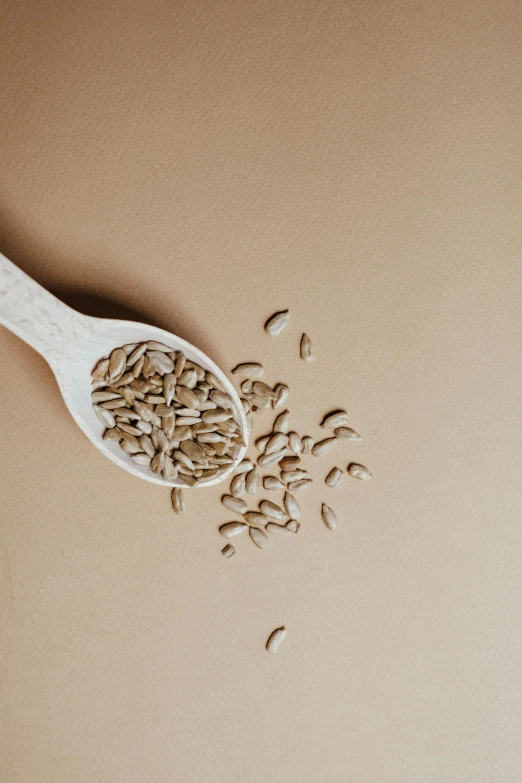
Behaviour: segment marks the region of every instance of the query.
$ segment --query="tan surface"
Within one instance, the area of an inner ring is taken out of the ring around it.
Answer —
[[[12,783],[267,783],[419,783],[518,783],[522,777],[521,486],[521,146],[521,7],[518,0],[445,0],[441,2],[139,3],[2,0],[1,250],[42,283],[85,305],[84,294],[110,299],[199,344],[226,368],[251,357],[266,362],[270,382],[289,381],[294,427],[317,436],[319,416],[334,405],[346,405],[364,440],[314,465],[318,479],[334,464],[360,458],[377,476],[371,484],[347,480],[328,492],[319,482],[309,495],[302,533],[263,552],[240,540],[234,560],[222,560],[217,525],[226,519],[214,490],[190,496],[183,519],[169,512],[168,493],[128,476],[97,453],[68,417],[46,365],[32,350],[2,329],[2,438],[0,780]],[[276,342],[262,332],[263,319],[281,305],[292,308],[292,328]],[[320,524],[317,504],[328,496],[343,522],[334,536]],[[311,367],[295,358],[301,329],[311,334],[319,357]],[[289,637],[275,659],[263,650],[268,632],[285,622]]]

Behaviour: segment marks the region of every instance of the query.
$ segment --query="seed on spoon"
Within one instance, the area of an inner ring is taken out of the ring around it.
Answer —
[[[162,375],[174,372],[174,363],[170,357],[160,351],[147,351],[147,355],[155,370]]]
[[[104,440],[118,442],[122,439],[121,433],[118,427],[114,427],[105,430],[103,437]]]
[[[104,380],[106,378],[109,368],[109,359],[107,358],[99,361],[92,372],[92,378],[96,381]]]
[[[125,369],[127,361],[127,357],[124,351],[120,348],[116,348],[111,353],[109,357],[108,376],[109,381],[113,381],[121,377]]]
[[[151,462],[151,459],[149,455],[143,452],[142,452],[130,455],[132,460],[137,464],[141,466],[150,466]]]
[[[348,467],[348,473],[353,477],[357,479],[364,480],[368,480],[373,478],[373,476],[367,468],[359,464],[355,463],[351,463]]]
[[[141,343],[143,344],[137,346],[133,352],[128,356],[126,363],[127,367],[131,367],[136,364],[138,360],[142,357],[147,349],[146,343]]]
[[[285,329],[288,324],[290,315],[288,309],[274,313],[265,324],[265,329],[270,336],[277,336]]]
[[[116,426],[116,421],[114,415],[108,410],[97,405],[94,405],[94,409],[98,418],[104,426],[108,428],[112,428]]]

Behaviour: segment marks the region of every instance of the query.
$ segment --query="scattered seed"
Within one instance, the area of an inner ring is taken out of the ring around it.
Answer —
[[[276,463],[280,461],[283,457],[285,453],[286,449],[281,449],[281,450],[274,452],[270,454],[261,454],[258,458],[257,462],[260,467],[266,467]]]
[[[277,416],[274,422],[273,429],[274,433],[288,433],[289,427],[289,412],[290,411],[286,410]]]
[[[285,434],[281,432],[279,432],[274,435],[268,439],[268,441],[265,446],[264,451],[265,454],[270,454],[280,450],[286,447],[290,438]]]
[[[290,535],[291,531],[285,525],[281,525],[274,522],[270,522],[265,525],[265,529],[267,533],[271,534],[282,535]]]
[[[285,626],[275,629],[270,635],[266,644],[266,649],[269,653],[276,654],[278,650],[286,635],[286,630]]]
[[[282,480],[288,484],[293,481],[298,481],[304,479],[308,479],[309,475],[307,471],[298,469],[294,470],[281,471],[281,476]]]
[[[295,534],[299,531],[300,527],[300,522],[295,519],[290,519],[286,524],[287,529],[291,531],[291,532]]]
[[[264,370],[261,364],[251,362],[253,363],[243,363],[236,366],[232,371],[233,374],[243,377],[250,378],[259,378],[263,376]]]
[[[240,498],[237,498],[230,495],[224,495],[221,499],[221,503],[229,510],[235,513],[244,515],[248,508],[246,502]]]
[[[267,435],[260,438],[256,440],[255,444],[256,448],[259,452],[265,452],[266,446],[267,444],[270,440],[272,436],[271,435]]]
[[[251,539],[255,544],[259,548],[264,548],[269,545],[269,538],[265,531],[257,527],[249,526],[249,535]]]
[[[265,525],[268,521],[266,516],[262,513],[254,511],[248,511],[243,515],[248,524],[256,526]]]
[[[281,507],[276,504],[272,502],[267,500],[262,500],[259,505],[260,511],[267,517],[272,520],[281,521],[285,520],[287,516]]]
[[[232,480],[230,487],[230,492],[233,497],[237,498],[241,498],[245,491],[245,484],[246,474],[242,473],[235,476]]]
[[[336,438],[341,439],[345,439],[353,441],[360,441],[363,439],[353,429],[345,427],[339,427],[334,430],[334,434]]]
[[[291,492],[295,492],[312,483],[312,479],[304,479],[295,481],[288,484],[288,488]]]
[[[343,410],[338,410],[332,412],[324,417],[322,422],[320,426],[324,428],[330,429],[334,429],[338,428],[343,427],[347,424],[348,420],[348,414]]]
[[[301,339],[300,348],[300,356],[303,361],[307,362],[311,362],[314,358],[313,354],[314,354],[312,341],[310,339],[304,332]]]
[[[337,467],[333,467],[324,480],[326,484],[331,487],[337,487],[341,480],[343,476],[342,471]]]
[[[270,404],[271,400],[275,400],[276,396],[274,390],[267,384],[261,381],[254,381],[252,387],[252,393],[262,400],[266,400]]]
[[[247,523],[241,522],[232,522],[222,525],[219,529],[219,533],[224,537],[229,539],[234,537],[244,532],[248,527]]]
[[[338,523],[337,518],[333,510],[327,505],[323,503],[321,511],[322,518],[324,523],[329,530],[334,531],[336,528]]]
[[[297,469],[301,461],[300,456],[285,456],[279,463],[281,470],[285,471]]]
[[[263,479],[263,487],[268,490],[281,490],[285,489],[285,486],[281,480],[276,477],[272,476],[265,476]]]
[[[276,313],[269,318],[265,325],[265,329],[270,336],[277,336],[285,329],[288,324],[290,316],[289,310],[283,310]]]
[[[230,558],[234,555],[236,551],[234,546],[230,544],[227,544],[221,551],[222,556],[226,559]]]
[[[291,518],[296,520],[300,518],[300,508],[297,502],[293,496],[289,492],[285,492],[284,501],[284,505],[287,515]]]
[[[241,387],[242,391],[246,394],[250,394],[252,392],[253,386],[253,382],[250,380],[245,380],[241,385]]]
[[[373,476],[367,468],[359,464],[355,463],[351,463],[348,467],[348,473],[354,478],[362,480],[368,480],[373,478]]]
[[[295,453],[293,454],[299,455],[302,450],[302,446],[301,439],[296,432],[290,432],[288,436],[288,441],[290,449]]]
[[[245,473],[253,469],[254,466],[250,459],[245,459],[237,465],[234,471],[234,475],[235,474]]]
[[[312,449],[312,454],[315,456],[320,456],[328,452],[332,448],[335,443],[337,439],[334,437],[324,439],[315,444]]]
[[[272,405],[274,409],[280,405],[283,405],[286,401],[289,393],[289,389],[287,385],[280,383],[275,386],[274,391],[275,397],[272,402]]]
[[[171,501],[173,509],[178,515],[185,511],[185,504],[183,492],[181,488],[176,487],[172,489],[171,497]]]
[[[257,493],[260,483],[260,475],[259,471],[257,467],[254,467],[246,476],[245,486],[247,493],[248,493],[253,495]]]

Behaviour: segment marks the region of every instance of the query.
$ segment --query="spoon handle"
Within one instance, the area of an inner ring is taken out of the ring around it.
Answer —
[[[26,342],[43,356],[56,373],[62,362],[68,359],[79,342],[88,337],[91,330],[89,326],[89,318],[77,312],[62,302],[26,274],[0,253],[0,323]]]

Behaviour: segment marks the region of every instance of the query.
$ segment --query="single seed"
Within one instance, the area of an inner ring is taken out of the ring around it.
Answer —
[[[108,375],[109,381],[115,381],[123,375],[127,361],[127,357],[124,351],[120,348],[116,348],[111,353],[109,358]]]
[[[170,357],[160,351],[147,351],[147,355],[155,370],[162,375],[173,372],[174,368],[174,363]]]
[[[288,436],[288,441],[290,449],[297,455],[301,454],[302,449],[302,445],[301,440],[299,436],[296,432],[290,432]]]
[[[230,493],[236,498],[241,498],[245,491],[245,484],[246,474],[242,473],[235,476],[232,480],[230,487]]]
[[[139,439],[139,443],[143,452],[147,453],[152,459],[155,455],[155,449],[152,441],[150,437],[143,433]]]
[[[336,438],[341,439],[345,439],[353,441],[360,441],[363,439],[353,429],[345,427],[339,427],[334,430],[334,434]]]
[[[247,523],[255,526],[264,525],[268,522],[267,517],[263,513],[252,511],[248,511],[243,515]]]
[[[151,461],[150,465],[151,469],[154,473],[158,474],[162,472],[165,464],[165,454],[162,450],[162,452],[157,453]]]
[[[207,423],[215,423],[224,422],[230,419],[232,415],[230,411],[220,408],[214,410],[204,411],[202,415],[202,420]]]
[[[188,439],[192,437],[192,433],[190,427],[186,425],[179,425],[174,428],[171,438],[176,441],[182,441]]]
[[[322,518],[324,523],[329,530],[334,531],[336,528],[338,523],[337,518],[333,510],[327,505],[323,503],[321,511]]]
[[[236,366],[232,371],[233,374],[243,377],[250,378],[259,378],[263,376],[264,370],[261,364],[251,362],[253,363],[243,363]]]
[[[185,370],[180,376],[177,381],[178,385],[184,386],[190,389],[194,389],[197,383],[197,376],[195,370]]]
[[[170,353],[173,349],[158,341],[151,340],[146,343],[146,349],[152,351],[158,351],[166,353]]]
[[[181,514],[185,509],[185,503],[182,488],[175,487],[172,491],[171,496],[171,501],[173,509],[177,514]]]
[[[334,429],[338,428],[343,427],[347,424],[348,420],[348,414],[343,410],[338,410],[332,412],[324,417],[322,422],[320,426],[324,428],[330,429]]]
[[[229,410],[233,410],[233,402],[229,395],[214,388],[209,394],[210,399],[217,404],[220,408]]]
[[[114,427],[105,430],[103,437],[104,440],[119,442],[121,439],[121,433],[118,427]]]
[[[230,495],[224,495],[221,499],[221,503],[229,510],[235,513],[244,515],[248,508],[246,502],[240,498],[237,498]]]
[[[291,532],[285,525],[281,525],[274,522],[270,522],[265,525],[265,529],[267,533],[272,534],[287,536],[291,534]]]
[[[324,480],[326,484],[331,487],[337,487],[341,480],[343,476],[342,471],[337,467],[333,467]]]
[[[142,376],[147,379],[155,374],[155,368],[150,359],[148,354],[144,354],[144,361],[142,367]]]
[[[261,381],[254,381],[252,387],[252,393],[261,399],[269,401],[275,400],[276,396],[274,390],[267,384]]]
[[[175,364],[174,374],[178,377],[182,374],[186,362],[186,358],[183,352],[179,352],[176,359]]]
[[[300,464],[301,460],[299,456],[285,456],[279,463],[281,470],[285,471],[292,470],[298,468],[299,464]]]
[[[267,443],[271,440],[272,435],[267,435],[256,440],[255,444],[256,448],[259,452],[265,452],[266,447]]]
[[[244,380],[246,381],[242,382],[241,387],[242,391],[246,394],[250,394],[252,391],[253,386],[253,382],[250,380]]]
[[[264,454],[270,454],[280,450],[286,448],[289,439],[287,435],[283,433],[279,432],[274,435],[270,437],[264,449]]]
[[[307,362],[311,362],[314,357],[313,345],[311,339],[304,332],[301,339],[300,348],[300,356],[303,361]]]
[[[227,544],[221,551],[222,556],[226,559],[230,558],[234,555],[236,551],[234,546],[230,544]]]
[[[270,635],[266,644],[266,650],[270,653],[275,655],[278,651],[280,646],[284,639],[286,635],[286,630],[285,626],[275,629]]]
[[[328,452],[332,448],[335,443],[337,439],[334,437],[324,439],[315,444],[312,449],[312,454],[315,456],[320,456]]]
[[[272,502],[267,500],[262,500],[259,505],[260,511],[267,517],[272,520],[281,521],[285,520],[288,517],[281,507],[276,504]]]
[[[189,439],[183,441],[180,445],[180,450],[184,453],[194,462],[205,460],[206,454],[203,448],[197,443]]]
[[[220,526],[219,531],[220,535],[224,537],[229,539],[234,537],[244,532],[248,527],[247,523],[241,522],[231,522]]]
[[[288,324],[290,316],[288,310],[285,310],[277,312],[271,316],[265,324],[265,329],[270,336],[277,336],[285,329]]]
[[[192,417],[186,417],[183,416],[176,418],[176,424],[177,426],[181,426],[186,425],[191,426],[200,422],[201,420],[200,418]]]
[[[245,486],[247,493],[254,495],[258,492],[260,481],[260,475],[259,471],[256,466],[246,475]]]
[[[259,548],[264,548],[269,545],[269,538],[265,531],[257,527],[249,526],[249,535],[251,539],[255,544]]]
[[[237,465],[234,471],[235,474],[245,473],[251,470],[254,466],[251,460],[245,458],[242,462]]]
[[[362,480],[368,480],[373,478],[373,476],[367,468],[359,464],[355,463],[351,463],[348,467],[348,473],[354,478]]]
[[[142,452],[131,455],[131,459],[137,464],[141,466],[150,466],[151,462],[151,459],[149,455],[143,452]]]
[[[287,385],[279,383],[274,388],[275,399],[273,399],[272,405],[274,409],[280,405],[282,405],[285,403],[289,393],[289,389]]]
[[[213,388],[223,391],[225,391],[222,384],[215,375],[207,371],[205,377],[208,384]]]
[[[163,380],[163,395],[165,398],[165,402],[168,406],[173,402],[176,386],[176,377],[174,373],[169,373],[164,375]]]
[[[134,447],[134,453],[136,453],[143,450],[140,445],[138,440],[135,435],[130,433],[123,429],[127,425],[120,424],[119,427],[122,439]]]
[[[187,387],[181,387],[177,386],[176,389],[175,398],[184,406],[188,408],[198,408],[199,400],[192,390]]]
[[[92,402],[97,403],[105,402],[118,399],[121,399],[121,395],[119,393],[115,393],[106,391],[96,391],[91,394],[91,398]]]
[[[109,368],[109,359],[102,359],[96,365],[92,372],[92,378],[97,381],[104,380],[107,375]]]
[[[244,398],[240,398],[240,401],[244,412],[247,416],[250,412],[250,404],[248,400]]]
[[[272,476],[265,476],[263,479],[263,487],[268,490],[284,490],[285,486],[282,481],[276,477]]]
[[[143,420],[139,420],[136,424],[137,429],[138,429],[145,433],[150,435],[152,431],[152,425],[150,422],[146,422]]]
[[[119,399],[115,399],[107,401],[101,402],[99,406],[107,410],[114,410],[120,408],[127,407],[125,402],[120,396]]]
[[[288,433],[289,427],[289,412],[290,411],[286,410],[277,416],[274,422],[273,429],[274,433]]]
[[[175,450],[173,455],[176,460],[184,467],[192,471],[196,468],[193,463],[187,455],[183,452],[179,450]]]
[[[122,386],[119,390],[123,398],[128,406],[133,406],[135,398],[134,392],[127,386]]]
[[[293,481],[298,481],[304,479],[308,479],[309,475],[307,471],[298,469],[296,470],[282,471],[281,476],[282,480],[286,482],[287,484]]]
[[[202,402],[200,403],[198,407],[199,412],[201,412],[210,410],[215,409],[217,408],[217,404],[210,400],[206,400],[208,401]]]
[[[132,374],[135,379],[137,379],[141,374],[143,368],[144,360],[144,356],[141,356],[132,368]]]
[[[290,519],[286,524],[287,529],[291,531],[291,532],[295,534],[299,531],[300,527],[300,522],[295,519]]]
[[[284,456],[286,449],[281,449],[281,450],[274,452],[270,454],[262,454],[258,457],[257,462],[260,467],[266,467],[274,464],[280,461]]]
[[[292,518],[296,520],[300,518],[300,508],[297,502],[293,496],[289,492],[285,492],[284,501],[284,505],[287,515]]]
[[[288,484],[288,489],[292,492],[298,491],[308,485],[312,483],[312,479],[303,479],[301,480],[295,481]]]
[[[131,344],[127,344],[123,346],[122,347],[127,356],[130,356],[135,349],[139,346],[139,343],[133,343]]]
[[[175,415],[167,418],[162,419],[161,426],[162,429],[169,440],[173,439],[173,434],[176,427],[176,422]]]
[[[131,367],[137,363],[137,362],[143,355],[147,349],[147,344],[143,343],[135,348],[135,349],[129,356],[127,360],[127,367]]]
[[[173,463],[172,459],[167,455],[165,457],[165,463],[163,471],[163,476],[166,481],[175,481],[178,477],[178,472]]]
[[[97,416],[100,421],[105,427],[110,428],[115,427],[116,421],[114,415],[110,411],[103,408],[97,405],[94,405],[94,409]]]

